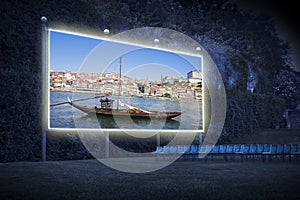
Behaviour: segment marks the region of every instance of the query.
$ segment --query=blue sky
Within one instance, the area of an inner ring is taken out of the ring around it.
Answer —
[[[190,70],[200,69],[201,61],[200,57],[196,57],[179,54],[171,52],[147,48],[141,48],[143,49],[134,50],[122,55],[122,75],[141,79],[156,80],[160,80],[161,75],[167,75],[175,77],[186,77],[186,75]],[[94,49],[99,45],[103,43],[103,40],[61,32],[52,30],[50,33],[50,69],[56,71],[69,71],[76,72],[83,71],[80,67],[90,53]],[[106,68],[105,72],[119,72],[119,58],[111,61],[112,62],[108,68]],[[126,44],[117,44],[121,46]]]

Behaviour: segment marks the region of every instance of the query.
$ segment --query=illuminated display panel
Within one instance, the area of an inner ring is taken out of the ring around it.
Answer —
[[[119,41],[106,37],[97,37],[70,32],[49,29],[48,34],[48,96],[48,130],[73,129],[79,129],[117,131],[121,130],[152,131],[176,131],[203,132],[204,106],[202,81],[203,58],[196,54],[192,55],[184,52],[161,49],[157,43],[153,42],[153,46],[144,46],[137,44],[131,44],[125,41]]]

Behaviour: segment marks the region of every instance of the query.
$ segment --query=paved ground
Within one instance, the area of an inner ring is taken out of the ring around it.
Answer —
[[[163,169],[153,172],[138,174],[127,173],[114,170],[107,167],[95,160],[83,160],[79,161],[41,162],[27,162],[5,163],[0,164],[0,199],[300,199],[300,162],[293,161],[289,162],[275,161],[263,163],[261,160],[242,162],[237,160],[228,162],[220,160],[214,161],[178,161]]]

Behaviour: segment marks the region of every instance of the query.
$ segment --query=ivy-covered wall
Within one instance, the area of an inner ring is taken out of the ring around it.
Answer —
[[[234,4],[227,0],[208,1],[158,0],[149,1],[131,0],[67,0],[39,1],[31,0],[21,1],[1,0],[0,5],[0,109],[0,162],[23,160],[39,160],[41,156],[41,138],[40,115],[41,89],[41,27],[40,20],[41,16],[47,16],[49,27],[66,26],[78,29],[89,29],[102,34],[103,28],[109,28],[112,34],[118,33],[122,31],[145,26],[157,26],[172,29],[183,33],[198,41],[212,56],[222,74],[227,90],[228,106],[226,123],[222,139],[232,139],[237,136],[249,133],[258,128],[273,128],[281,124],[282,113],[287,106],[299,104],[299,85],[294,81],[293,77],[289,45],[283,40],[279,38],[272,20],[268,16],[255,14],[240,9]],[[66,133],[64,137],[52,135],[48,140],[48,156],[52,159],[77,159],[90,157],[79,140]],[[252,88],[255,93],[249,93]],[[285,92],[281,92],[283,87]]]
[[[272,95],[251,93],[249,92],[243,92],[227,91],[227,112],[223,134],[221,139],[232,140],[236,137],[240,136],[244,134],[251,134],[255,130],[261,128],[285,128],[285,121],[283,117],[284,112],[286,108],[286,104],[284,99]]]

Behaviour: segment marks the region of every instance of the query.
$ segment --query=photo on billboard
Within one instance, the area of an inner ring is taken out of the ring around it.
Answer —
[[[49,29],[48,34],[48,107],[48,129],[73,129],[106,130],[110,131],[119,130],[158,131],[182,131],[203,132],[204,128],[203,117],[204,104],[203,85],[202,86],[203,76],[202,72],[203,66],[203,58],[199,55],[159,48],[158,41],[154,41],[152,46],[145,46],[125,41],[115,40],[109,37],[98,37],[59,30]]]

